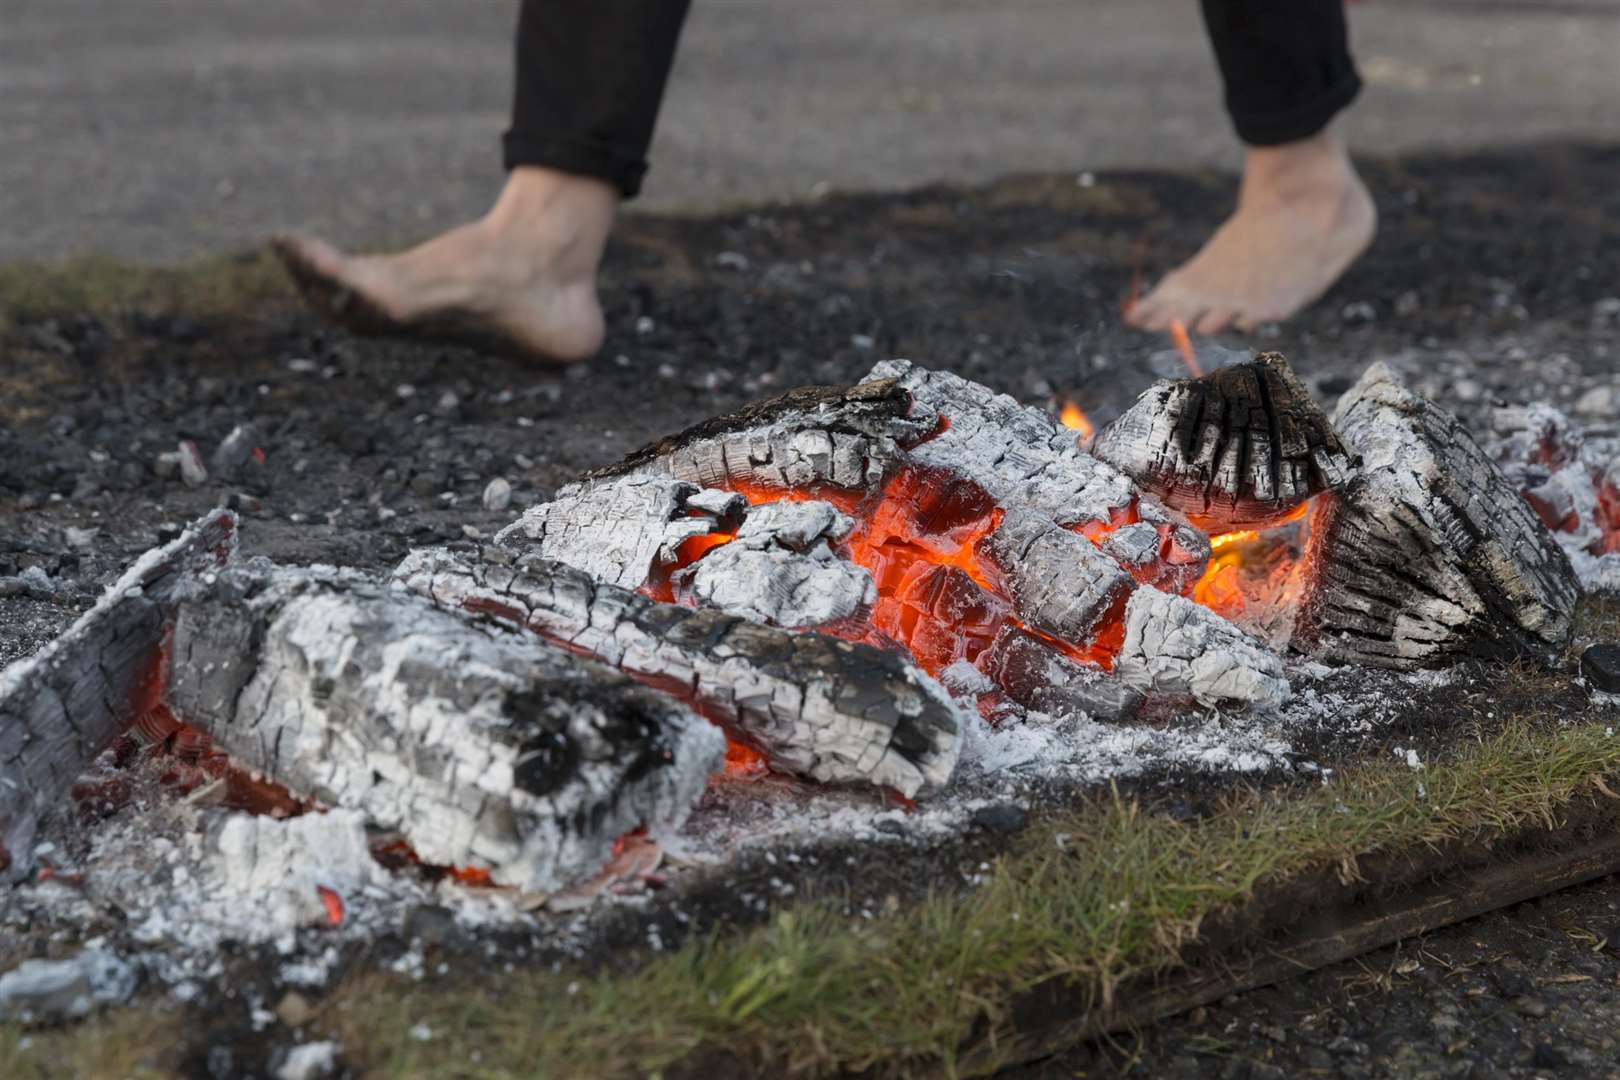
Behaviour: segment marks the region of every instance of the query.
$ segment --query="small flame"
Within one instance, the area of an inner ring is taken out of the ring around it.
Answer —
[[[1258,539],[1260,534],[1254,530],[1242,530],[1209,537],[1212,551],[1219,551],[1229,546]]]
[[[1204,375],[1186,325],[1179,319],[1171,319],[1169,332],[1175,346],[1193,377],[1200,378]]]
[[[1066,428],[1078,431],[1083,439],[1089,440],[1094,434],[1094,426],[1084,412],[1073,401],[1066,401],[1061,407],[1059,421]]]

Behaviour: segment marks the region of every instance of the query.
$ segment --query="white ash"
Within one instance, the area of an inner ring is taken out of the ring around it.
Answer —
[[[53,598],[57,591],[56,585],[40,566],[29,566],[15,576],[0,576],[0,597],[21,596],[46,600]]]
[[[362,812],[337,808],[281,820],[244,813],[229,813],[213,823],[204,842],[204,889],[219,915],[213,921],[233,921],[246,916],[270,939],[289,939],[297,929],[331,923],[320,889],[329,889],[344,903],[374,890],[386,890],[391,875],[371,856]]]
[[[510,506],[512,499],[512,490],[510,482],[500,476],[489,480],[482,494],[482,504],[486,510],[494,512],[504,511]]]
[[[1126,639],[1115,669],[1126,683],[1145,692],[1161,694],[1187,694],[1206,706],[1224,702],[1275,708],[1287,702],[1290,690],[1281,660],[1267,648],[1208,609],[1185,598],[1151,589],[1138,589],[1126,605]]]
[[[331,1041],[318,1041],[296,1045],[288,1049],[273,1073],[276,1080],[313,1080],[332,1075],[336,1072],[338,1063],[338,1045]]]
[[[189,487],[198,487],[207,482],[209,473],[195,442],[187,440],[180,442],[177,449],[179,473],[184,484]]]
[[[84,1018],[99,1007],[122,1003],[134,993],[137,979],[136,971],[117,955],[98,948],[85,948],[68,958],[56,960],[28,959],[0,977],[0,1020],[33,1024],[51,1024]]]
[[[771,625],[791,628],[821,626],[853,618],[877,601],[877,587],[869,571],[841,557],[831,545],[845,541],[855,527],[854,520],[822,501],[784,501],[752,508],[732,541],[712,550],[673,579],[680,599]]]
[[[602,581],[632,589],[645,583],[655,568],[677,563],[679,546],[688,539],[734,529],[747,503],[738,494],[705,492],[696,485],[656,474],[646,473],[583,482],[562,488],[553,500],[525,511],[517,521],[498,532],[495,542],[517,555],[530,554],[568,564]]]

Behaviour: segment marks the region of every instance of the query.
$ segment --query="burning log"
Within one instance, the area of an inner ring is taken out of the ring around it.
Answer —
[[[1536,514],[1455,417],[1410,391],[1385,364],[1375,364],[1341,401],[1334,419],[1345,442],[1364,462],[1359,478],[1314,515],[1306,553],[1308,581],[1313,582],[1295,634],[1326,659],[1406,669],[1451,662],[1464,655],[1532,657],[1550,665],[1569,642],[1578,587],[1569,561]]]
[[[933,433],[938,417],[914,410],[910,395],[893,379],[871,379],[853,387],[803,387],[702,423],[636,451],[614,466],[587,474],[586,480],[610,479],[633,473],[659,473],[707,487],[723,487],[739,482],[762,484],[779,489],[804,489],[823,485],[846,490],[876,488],[903,449]]]
[[[1159,382],[1144,393],[1134,406],[1096,436],[1090,452],[1120,469],[1165,504],[1209,532],[1261,527],[1278,521],[1316,494],[1343,486],[1354,469],[1350,458],[1328,419],[1279,353],[1265,353],[1248,362],[1227,366],[1201,378]]]
[[[1274,708],[1287,702],[1291,690],[1279,657],[1215,613],[1183,597],[1145,588],[1133,592],[1125,610],[1126,639],[1114,669],[1125,683],[1146,693],[1189,695],[1204,706],[1228,703]]]
[[[753,508],[733,540],[718,546],[675,577],[676,594],[685,601],[771,625],[792,628],[828,625],[850,619],[875,604],[878,594],[871,573],[838,555],[831,546],[850,537],[856,522],[825,501],[786,501]]]
[[[428,864],[486,869],[494,882],[539,891],[555,890],[600,868],[620,836],[646,823],[683,820],[724,757],[724,740],[715,728],[666,696],[526,635],[449,613],[410,594],[350,572],[275,568],[257,561],[224,571],[181,603],[175,629],[166,701],[184,720],[205,730],[234,760],[324,804],[359,811],[375,827],[397,831]]]
[[[165,631],[173,617],[179,585],[224,564],[234,551],[236,518],[227,511],[215,511],[171,543],[146,554],[70,629],[35,655],[0,671],[0,879],[13,879],[27,871],[34,832],[43,813],[70,788],[77,776],[136,718],[156,703],[154,682]]]
[[[951,776],[959,751],[959,716],[946,692],[899,653],[810,633],[791,633],[717,611],[656,602],[626,589],[601,583],[565,564],[524,557],[509,565],[491,561],[469,563],[442,549],[415,551],[395,570],[395,579],[449,607],[486,613],[613,666],[642,681],[685,697],[706,715],[763,753],[774,768],[829,783],[862,783],[891,788],[909,797],[942,787]]]

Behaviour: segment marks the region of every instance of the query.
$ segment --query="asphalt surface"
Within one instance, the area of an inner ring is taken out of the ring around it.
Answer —
[[[311,227],[348,244],[386,247],[480,213],[499,184],[498,137],[506,122],[514,3],[425,0],[141,0],[0,0],[0,261],[93,252],[156,262],[251,246],[277,226]],[[983,181],[1009,172],[1235,165],[1237,158],[1200,21],[1188,0],[895,0],[866,4],[807,4],[799,0],[697,0],[678,59],[642,206],[653,209],[707,209],[837,189],[894,189],[936,180]],[[1346,124],[1357,148],[1371,155],[1565,138],[1620,139],[1620,5],[1612,0],[1371,0],[1351,7],[1357,53],[1369,88]]]

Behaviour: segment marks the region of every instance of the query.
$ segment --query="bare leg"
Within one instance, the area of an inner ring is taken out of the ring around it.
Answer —
[[[1171,273],[1125,315],[1130,325],[1161,331],[1177,318],[1198,333],[1211,334],[1232,326],[1248,331],[1259,324],[1287,318],[1322,295],[1369,246],[1376,232],[1376,211],[1339,138],[1325,132],[1293,143],[1248,149],[1237,209],[1190,261]]]
[[[615,187],[601,180],[536,166],[514,167],[496,203],[483,218],[451,230],[401,254],[354,257],[315,237],[279,237],[274,246],[307,293],[327,313],[365,332],[448,338],[472,336],[490,340],[544,363],[567,364],[590,359],[602,345],[604,328],[595,279],[620,198]]]

